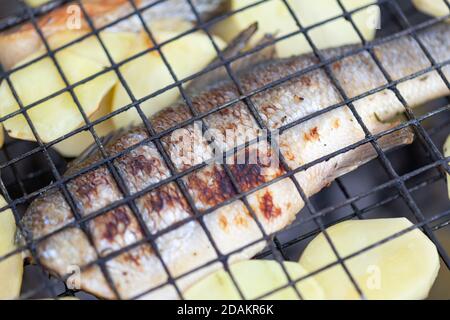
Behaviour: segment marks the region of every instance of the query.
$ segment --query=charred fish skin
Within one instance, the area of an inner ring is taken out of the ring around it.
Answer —
[[[44,36],[48,37],[59,31],[71,30],[92,32],[88,21],[83,12],[85,12],[96,29],[112,24],[106,31],[113,32],[139,32],[143,30],[143,24],[137,14],[133,14],[135,10],[130,0],[81,0],[82,8],[76,3],[70,2],[56,9],[37,19],[37,24]],[[4,69],[9,69],[28,56],[43,47],[43,43],[33,24],[30,22],[0,33],[0,62]],[[143,20],[149,26],[155,21],[166,19],[181,19],[196,22],[196,17],[189,3],[184,0],[168,0],[164,1],[156,0],[133,0],[135,7],[139,10]],[[192,4],[202,20],[206,19],[222,11],[225,4],[225,0],[192,0]],[[77,26],[72,26],[74,19],[78,19]]]
[[[167,282],[168,276],[155,252],[159,252],[172,277],[179,277],[175,283],[182,291],[200,278],[221,266],[205,231],[195,219],[163,233],[167,228],[192,216],[192,209],[175,182],[164,184],[136,199],[135,203],[146,226],[152,234],[157,234],[156,249],[145,243],[108,260],[106,266],[121,298],[132,298]],[[88,225],[95,247],[91,246],[85,234],[78,228],[65,229],[40,242],[37,249],[43,266],[57,275],[64,276],[72,265],[82,266],[143,239],[143,233],[129,207],[124,205],[88,221]],[[366,136],[349,108],[345,105],[284,130],[279,137],[279,148],[290,169],[297,168],[361,140]],[[266,126],[273,130],[340,102],[342,98],[323,69],[314,70],[254,95],[251,99]],[[253,189],[286,173],[284,166],[271,166],[261,162],[240,164],[231,161],[229,165],[240,190],[249,192],[247,200],[267,235],[276,232],[291,224],[304,204],[291,179],[285,178],[251,193]],[[251,258],[265,246],[262,232],[242,201],[234,200],[202,217],[221,255],[235,252],[227,258],[231,262]],[[155,144],[148,142],[115,159],[114,164],[132,194],[172,176]],[[81,214],[85,216],[124,198],[107,168],[103,166],[69,181],[68,187]],[[295,177],[307,196],[313,195],[339,176],[353,170],[377,155],[369,143],[297,172]],[[207,210],[232,198],[237,193],[221,164],[213,163],[182,178],[195,205],[200,211]],[[36,199],[29,207],[22,222],[34,239],[50,233],[73,221],[73,214],[59,191],[53,191]],[[330,68],[349,96],[354,96],[383,84],[385,80],[367,52],[361,52],[331,64]],[[402,78],[431,65],[413,39],[407,36],[374,48],[377,56],[392,78]],[[237,73],[243,92],[249,92],[318,63],[313,54],[261,63]],[[228,130],[244,131],[250,139],[260,134],[260,129],[247,106],[239,102],[205,117],[205,122],[215,134],[215,142],[223,151],[232,146],[223,138]],[[353,102],[368,129],[374,134],[393,127],[397,124],[383,121],[405,109],[391,91],[384,90]],[[435,70],[403,82],[398,86],[410,106],[450,94],[449,89]],[[207,139],[197,144],[190,162],[178,162],[184,149],[178,137],[182,136],[189,141],[197,140],[195,123],[162,138],[162,142],[177,171],[181,172],[203,161],[203,154],[213,154]],[[206,112],[240,96],[232,82],[222,81],[193,96],[192,105],[198,113]],[[439,25],[418,34],[426,44],[431,44],[433,57],[438,63],[450,60],[450,25]],[[180,103],[162,111],[149,120],[159,133],[192,117],[186,105]],[[115,298],[98,267],[94,265],[82,273],[81,282],[82,289],[104,298]],[[147,130],[142,125],[121,134],[106,145],[108,154],[116,154],[148,138]],[[398,131],[379,140],[380,145],[386,149],[413,142],[409,131]],[[179,298],[174,288],[167,284],[141,298]],[[78,161],[69,171],[68,175],[98,161],[101,155],[95,153],[86,159]],[[353,47],[322,51],[325,56],[333,56]],[[259,146],[252,145],[235,155],[250,153]],[[446,77],[450,76],[448,63],[442,70]],[[272,149],[266,148],[267,153],[277,155]],[[193,273],[188,271],[209,264]]]

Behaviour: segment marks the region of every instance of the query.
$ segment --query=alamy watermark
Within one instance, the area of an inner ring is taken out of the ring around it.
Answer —
[[[256,164],[264,168],[279,168],[279,131],[257,130],[243,126],[237,126],[222,130],[214,129],[204,129],[202,121],[198,121],[188,128],[181,128],[174,131],[170,136],[170,155],[177,166],[192,165],[204,162],[211,164],[249,165]]]
[[[368,276],[366,280],[366,287],[370,290],[381,290],[382,282],[381,270],[379,266],[375,265],[369,265],[366,270],[366,272]]]
[[[66,25],[67,29],[72,30],[80,30],[82,27],[82,15],[81,8],[77,5],[70,5],[66,8],[67,18]]]
[[[67,288],[71,290],[80,290],[81,288],[81,270],[80,266],[76,265],[69,265],[66,270],[68,275],[71,275],[67,278],[66,282]]]

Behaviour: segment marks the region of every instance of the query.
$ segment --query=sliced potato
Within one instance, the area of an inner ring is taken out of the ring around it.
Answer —
[[[209,62],[215,58],[216,53],[208,37],[199,31],[182,37],[163,46],[162,51],[179,80],[202,70]],[[166,66],[160,56],[155,50],[132,61],[119,68],[132,92],[135,97],[139,99],[155,92],[174,82]],[[175,102],[181,93],[176,87],[148,100],[140,105],[147,118],[153,114]],[[126,127],[132,123],[139,123],[142,121],[136,110],[133,108],[116,116],[115,115],[114,120],[116,127]],[[131,103],[131,101],[124,87],[119,83],[115,89],[113,101],[113,111]],[[140,42],[136,46],[136,52],[140,52],[152,46],[146,34],[142,34]],[[160,31],[156,35],[159,42],[172,38],[180,32],[170,31],[166,32]],[[215,40],[220,47],[224,47],[224,42],[216,37]]]
[[[416,229],[369,250],[346,261],[346,265],[365,295],[369,299],[422,299],[426,298],[439,270],[439,257],[435,246],[420,230]],[[395,218],[391,219],[357,220],[340,223],[326,229],[340,256],[344,257],[412,226],[411,222],[405,218]],[[315,277],[319,284],[324,290],[327,299],[356,299],[360,297],[340,264],[318,273]],[[320,234],[308,245],[301,257],[300,262],[303,266],[312,272],[336,261],[336,257],[323,234]]]
[[[82,125],[83,118],[69,92],[67,92],[50,99],[28,110],[28,114],[41,139],[45,142],[51,141]],[[57,70],[50,58],[45,58],[13,74],[11,80],[18,95],[24,105],[28,105],[65,88],[64,83]],[[109,72],[75,88],[74,91],[87,115],[93,114],[98,108],[101,100],[116,82],[116,77],[113,73]],[[56,57],[70,83],[82,80],[97,72],[101,71],[103,66],[96,62],[79,56],[69,52],[61,52]],[[15,138],[27,140],[36,140],[24,116],[20,114],[5,121],[4,126],[10,136]],[[5,116],[19,109],[19,105],[15,100],[8,84],[4,81],[0,88],[0,110],[1,116]]]
[[[100,33],[100,37],[102,41],[112,58],[116,63],[128,57],[132,49],[138,38],[138,34],[130,32],[107,32],[105,31]],[[63,49],[62,51],[69,51],[77,55],[97,62],[104,66],[110,66],[110,63],[104,49],[98,39],[93,34],[79,42],[74,43]],[[50,36],[47,39],[49,46],[54,49],[60,48],[62,46],[72,42],[89,32],[87,31],[67,31],[61,31]]]
[[[38,7],[50,1],[51,0],[25,0],[25,1],[29,6],[34,7]]]
[[[21,287],[23,271],[23,260],[21,254],[18,253],[0,262],[0,299],[14,299],[19,296]],[[10,209],[0,212],[0,258],[10,253],[16,249],[15,242],[16,225],[12,211]],[[7,204],[3,197],[0,196],[0,207],[6,206]]]
[[[231,265],[230,269],[233,276],[246,299],[255,299],[260,297],[287,284],[288,282],[286,275],[278,262],[274,261],[254,260],[250,260]],[[187,290],[184,294],[185,298],[192,300],[239,300],[240,296],[233,281],[226,271],[220,270],[204,278]],[[299,282],[295,285],[304,299],[324,299],[323,290],[311,276]],[[292,287],[287,287],[277,291],[264,298],[276,300],[298,299],[298,296]],[[292,280],[296,280],[308,274],[299,264],[291,262],[285,262],[284,264]]]
[[[450,136],[449,136],[446,141],[444,145],[444,156],[446,157],[450,157]],[[450,200],[450,174],[447,174],[448,193],[449,198]]]
[[[76,134],[58,143],[54,147],[59,153],[65,157],[76,157],[80,155],[85,149],[95,142],[92,134],[88,131],[83,131]],[[112,95],[112,90],[103,99],[98,110],[94,114],[90,116],[90,120],[94,121],[110,113],[111,109]],[[111,118],[94,126],[95,131],[98,136],[101,137],[105,136],[110,133],[114,130],[114,124]]]
[[[75,301],[76,300],[81,300],[77,297],[73,296],[65,296],[65,297],[49,298],[44,298],[39,300],[71,300]]]
[[[272,0],[244,10],[231,16],[215,26],[213,31],[227,41],[231,39],[254,22],[258,22],[259,30],[259,36],[254,36],[253,43],[260,39],[263,34],[271,33],[279,37],[298,30],[296,23],[285,4],[280,0]],[[320,49],[333,47],[360,42],[360,39],[350,23],[343,18],[341,18],[312,29],[309,33],[315,45]],[[303,26],[307,27],[342,14],[342,11],[335,0],[316,0],[312,6],[310,0],[289,0],[288,2]],[[374,5],[352,14],[352,17],[365,39],[370,40],[374,38],[380,15],[379,7]],[[276,47],[279,56],[284,57],[300,54],[311,51],[311,48],[303,35],[299,34],[277,42]],[[373,0],[343,0],[344,7],[349,11],[376,2]],[[231,0],[231,10],[237,10],[256,2],[256,0]]]
[[[66,92],[48,100],[28,110],[28,114],[39,135],[44,142],[49,142],[79,127],[83,122],[83,118],[70,94]],[[23,104],[27,106],[66,87],[56,67],[49,57],[38,61],[12,74],[11,80],[16,91]],[[94,74],[99,72],[109,64],[104,53],[96,39],[89,38],[57,53],[56,58],[70,84],[81,81]],[[97,110],[103,98],[111,89],[116,84],[117,78],[114,72],[110,71],[76,87],[74,91],[85,113],[90,116]],[[101,36],[105,38],[105,45],[110,51],[114,59],[121,60],[127,56],[132,48],[131,39],[137,39],[129,34],[116,34],[106,33]],[[5,121],[4,125],[9,135],[15,138],[27,140],[36,140],[24,116],[21,114]],[[0,116],[5,116],[19,109],[19,105],[15,100],[9,85],[4,81],[0,87]],[[49,39],[50,46],[56,47],[69,41],[74,38],[79,37],[80,33],[76,32],[60,32]],[[39,51],[18,64],[22,65],[42,55],[45,51]]]
[[[450,12],[448,7],[445,3],[444,0],[414,0],[412,1],[416,8],[426,14],[437,17],[445,16],[449,14]],[[448,19],[447,22],[450,22],[450,19]]]

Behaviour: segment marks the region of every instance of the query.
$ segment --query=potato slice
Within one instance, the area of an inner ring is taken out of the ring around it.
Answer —
[[[34,7],[38,7],[50,1],[51,0],[25,0],[25,1],[29,6]]]
[[[369,250],[346,261],[346,265],[368,299],[422,299],[426,298],[439,270],[439,257],[435,246],[420,230],[416,229]],[[340,223],[326,229],[341,256],[344,257],[390,236],[411,226],[411,222],[405,218],[394,218],[390,219],[357,220]],[[316,274],[315,278],[324,290],[327,299],[356,299],[360,298],[340,264]],[[312,272],[336,261],[336,257],[322,233],[309,244],[301,256],[300,263],[306,268]]]
[[[253,44],[264,34],[268,33],[275,34],[279,37],[298,30],[296,23],[283,1],[279,0],[272,0],[244,10],[231,16],[215,26],[212,30],[225,40],[229,41],[248,26],[256,21],[259,27],[259,36],[254,37]],[[308,32],[316,46],[320,49],[333,47],[360,42],[360,39],[350,23],[343,18],[339,18],[314,29]],[[312,6],[310,0],[289,0],[288,2],[303,26],[306,27],[337,16],[343,14],[336,0],[316,0]],[[379,7],[374,5],[352,14],[352,17],[365,39],[370,40],[374,38],[380,15]],[[277,42],[276,47],[279,56],[284,57],[301,54],[312,50],[303,35],[299,34],[282,41]],[[349,11],[376,2],[373,0],[343,0],[344,7]],[[231,0],[231,10],[237,10],[256,2],[256,0]]]
[[[444,145],[444,156],[446,157],[450,157],[450,134],[446,141]],[[449,200],[450,198],[450,174],[447,174],[447,178],[448,192]]]
[[[437,17],[445,16],[449,14],[450,13],[449,9],[445,3],[444,0],[414,0],[412,1],[416,8],[426,14]],[[448,19],[447,22],[450,22],[450,19]]]
[[[59,153],[65,157],[76,157],[80,155],[85,149],[95,142],[92,134],[88,131],[83,131],[76,134],[58,143],[54,147]],[[98,110],[94,114],[90,116],[90,120],[94,121],[100,118],[109,114],[111,110],[112,96],[112,90],[103,99]],[[111,118],[94,126],[95,131],[99,137],[103,137],[110,133],[115,129],[114,124]]]
[[[69,132],[83,124],[83,118],[70,94],[66,92],[44,102],[32,108],[27,111],[34,126],[44,142],[49,142]],[[11,80],[22,103],[26,106],[65,88],[64,83],[56,67],[50,58],[44,58],[12,74]],[[100,71],[110,63],[96,38],[91,37],[56,53],[56,58],[70,84],[78,82]],[[74,91],[85,113],[90,116],[97,110],[103,98],[115,84],[117,80],[115,73],[111,71],[95,78],[75,88]],[[128,55],[137,36],[127,33],[105,33],[101,35],[114,60],[120,61]],[[4,122],[5,127],[9,135],[15,138],[27,140],[36,140],[23,115],[18,115]],[[20,108],[5,80],[0,87],[0,116],[5,116]],[[73,32],[63,31],[49,38],[50,47],[56,48],[80,36],[83,32]],[[39,51],[18,64],[21,65],[36,58],[45,52]]]
[[[100,33],[100,37],[102,41],[112,58],[116,63],[128,57],[132,50],[133,46],[138,39],[138,35],[136,33],[128,32],[109,32],[105,31]],[[99,40],[93,34],[79,42],[74,43],[62,50],[63,52],[68,51],[77,55],[97,62],[104,66],[109,66],[111,65],[105,52]],[[50,36],[47,39],[49,45],[53,50],[74,41],[89,32],[87,31],[67,31],[61,31]]]
[[[61,297],[54,300],[70,300],[74,301],[77,300],[81,300],[77,297],[73,296],[68,296],[64,297]]]
[[[280,265],[277,261],[251,260],[231,265],[230,269],[233,276],[246,299],[255,299],[287,284],[287,277]],[[204,278],[188,289],[184,294],[185,298],[192,300],[239,300],[240,296],[231,278],[225,270],[220,270]],[[299,282],[295,285],[304,299],[323,299],[324,295],[322,290],[313,277],[309,277]],[[272,293],[264,299],[283,300],[292,299],[298,299],[298,296],[292,287],[288,287]],[[308,273],[298,264],[291,262],[285,262],[284,264],[292,280],[297,280]]]
[[[215,58],[216,53],[208,37],[204,34],[200,32],[196,32],[183,37],[167,44],[162,47],[162,51],[175,73],[178,79],[182,79],[203,69],[209,62]],[[132,92],[137,99],[141,98],[159,90],[174,82],[170,74],[168,69],[159,55],[155,50],[124,65],[120,70]],[[176,87],[148,100],[141,104],[141,108],[147,117],[170,105],[176,101],[181,94]],[[136,110],[134,108],[116,115],[113,120],[117,128],[126,127],[132,123],[139,123],[142,121]],[[131,103],[131,101],[124,87],[119,83],[115,89],[113,101],[113,111]],[[140,52],[152,46],[146,34],[142,34],[140,42],[136,46],[136,52]],[[161,31],[156,34],[157,40],[160,42],[175,37],[179,32],[171,31],[165,32]],[[216,43],[222,48],[224,47],[224,42],[215,36]]]
[[[48,298],[38,299],[41,300],[71,300],[73,301],[78,300],[76,301],[81,300],[78,297],[72,296],[67,296],[63,297],[52,298]]]
[[[67,92],[50,99],[28,110],[28,114],[39,135],[44,142],[49,142],[63,135],[80,126],[83,122],[83,118],[70,94]],[[65,88],[64,83],[51,59],[45,58],[11,75],[11,79],[19,97],[24,105],[28,105]],[[113,72],[109,72],[75,88],[75,92],[84,110],[88,116],[94,113],[98,108],[101,100],[116,82],[116,77]],[[70,83],[82,80],[97,72],[101,71],[103,66],[96,62],[79,56],[68,51],[64,51],[57,54],[57,59]],[[35,137],[24,116],[20,114],[5,121],[4,126],[10,136],[15,138],[34,141]],[[0,110],[1,116],[5,116],[19,109],[19,105],[15,100],[8,84],[4,81],[0,87]]]
[[[18,253],[0,262],[0,299],[14,299],[19,296],[21,287],[23,271],[23,260],[21,254]],[[10,253],[16,249],[15,242],[16,225],[12,211],[10,209],[0,212],[0,258]],[[6,206],[7,204],[3,197],[0,196],[0,207]]]

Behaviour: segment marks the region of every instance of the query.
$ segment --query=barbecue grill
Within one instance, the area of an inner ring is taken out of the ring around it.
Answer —
[[[88,265],[97,264],[117,298],[121,298],[105,266],[107,261],[143,243],[149,243],[158,255],[155,239],[158,235],[151,234],[142,219],[134,200],[145,192],[149,192],[164,183],[175,182],[192,208],[193,216],[185,221],[196,220],[203,226],[208,237],[217,251],[218,261],[229,271],[226,257],[217,250],[211,235],[202,222],[202,216],[216,208],[201,212],[196,208],[182,179],[186,175],[205,166],[203,162],[184,172],[177,172],[159,139],[182,126],[178,125],[161,133],[156,133],[140,108],[140,103],[172,88],[177,88],[194,116],[185,125],[203,119],[207,114],[200,114],[193,109],[182,85],[216,68],[223,67],[239,89],[240,96],[261,128],[266,128],[251,100],[258,91],[270,89],[275,83],[254,92],[243,92],[235,78],[231,63],[284,39],[303,33],[320,62],[312,68],[322,68],[327,72],[343,99],[342,103],[326,108],[325,112],[347,104],[367,136],[364,140],[292,171],[281,161],[287,172],[283,177],[292,177],[296,172],[369,142],[378,154],[377,159],[338,179],[328,188],[308,199],[298,184],[294,182],[297,190],[305,202],[305,206],[292,224],[284,230],[270,236],[260,229],[268,245],[256,258],[268,258],[280,261],[296,261],[306,245],[312,238],[330,226],[344,220],[383,217],[407,217],[435,243],[441,258],[441,270],[430,297],[450,299],[450,210],[445,181],[446,173],[450,173],[449,160],[442,155],[442,145],[450,130],[450,98],[440,99],[414,110],[410,108],[396,86],[407,79],[392,81],[372,51],[373,43],[367,43],[352,19],[351,15],[369,6],[347,11],[340,0],[336,0],[344,13],[305,28],[289,6],[288,2],[284,1],[298,27],[297,31],[270,40],[250,50],[229,58],[224,57],[211,35],[210,28],[221,20],[270,0],[261,0],[239,10],[218,15],[206,21],[202,21],[192,0],[186,0],[197,19],[196,26],[173,39],[158,44],[154,47],[125,61],[129,61],[153,50],[159,53],[173,77],[173,83],[141,99],[136,99],[119,70],[122,63],[115,63],[99,36],[100,31],[123,20],[126,16],[101,28],[96,28],[86,13],[80,0],[76,0],[93,31],[85,36],[97,36],[112,65],[100,73],[114,70],[133,103],[91,122],[74,95],[74,85],[69,85],[61,68],[57,67],[67,86],[62,90],[72,95],[86,123],[81,127],[49,143],[42,142],[27,114],[27,110],[46,99],[27,106],[18,101],[21,109],[16,113],[0,118],[1,123],[19,113],[24,115],[38,142],[27,142],[8,138],[0,152],[0,189],[8,203],[1,211],[11,208],[20,231],[19,222],[26,208],[35,197],[52,188],[60,189],[74,212],[76,224],[90,236],[85,223],[119,205],[127,204],[146,232],[143,240],[102,257]],[[106,154],[103,139],[96,134],[93,126],[133,107],[141,116],[149,135],[148,141],[154,142],[171,172],[171,177],[136,194],[131,194],[112,161],[123,154]],[[347,97],[339,82],[328,69],[330,64],[356,52],[347,52],[343,56],[324,59],[307,32],[342,17],[349,21],[361,39],[361,50],[367,50],[386,77],[387,84],[352,98]],[[450,84],[440,70],[450,62],[436,63],[415,33],[450,17],[432,18],[418,12],[408,0],[378,0],[382,15],[381,27],[378,31],[376,42],[381,43],[407,34],[412,36],[430,60],[431,67],[412,75],[408,79],[433,70],[438,71],[449,88]],[[79,213],[71,195],[66,186],[67,182],[83,173],[106,164],[124,196],[119,203],[84,217]],[[202,71],[184,79],[178,79],[160,48],[185,35],[199,30],[205,31],[218,53],[218,62]],[[372,135],[353,106],[354,101],[387,88],[392,90],[405,107],[406,120],[390,131]],[[18,252],[29,250],[35,262],[25,267],[21,299],[49,297],[74,296],[90,299],[95,297],[83,292],[69,289],[64,281],[72,275],[61,278],[51,275],[42,267],[36,254],[36,242],[28,240],[26,245],[0,258],[0,262]],[[69,176],[62,176],[70,159],[64,158],[50,147],[84,130],[91,133],[102,156],[99,162]],[[31,8],[24,3],[12,0],[0,5],[0,33],[24,22],[32,22],[47,48],[47,55],[54,61],[55,50],[51,50],[36,22],[38,17],[69,1],[56,0],[38,8]],[[414,131],[417,140],[411,145],[387,152],[380,148],[378,141],[381,137],[407,127]],[[347,257],[336,255],[336,261],[327,268],[340,264],[363,299],[363,294],[351,273],[345,266],[346,260],[398,237],[399,233]],[[237,192],[229,201],[241,198],[251,214],[255,215],[245,198],[252,190],[244,192],[240,190],[231,170],[224,164],[224,169]],[[151,30],[143,22],[141,14],[165,1],[159,0],[145,7],[137,8],[133,0],[129,0],[149,37],[156,43]],[[300,279],[291,279],[285,270],[290,285],[301,298],[295,283],[324,270],[319,270]],[[0,81],[8,81],[16,69],[0,72]],[[165,268],[169,276],[168,283],[176,286],[176,279]],[[280,180],[276,179],[256,188],[262,188]],[[162,286],[160,285],[133,298],[137,298]],[[256,141],[250,141],[234,150],[247,146]],[[227,106],[217,106],[212,112],[222,109]],[[289,127],[307,120],[299,119]],[[286,82],[297,74],[281,80]],[[330,245],[334,248],[332,239],[328,238]],[[18,68],[27,67],[32,61]],[[238,292],[243,295],[235,281]],[[444,0],[449,8],[450,1]],[[271,139],[270,131],[266,138]]]

